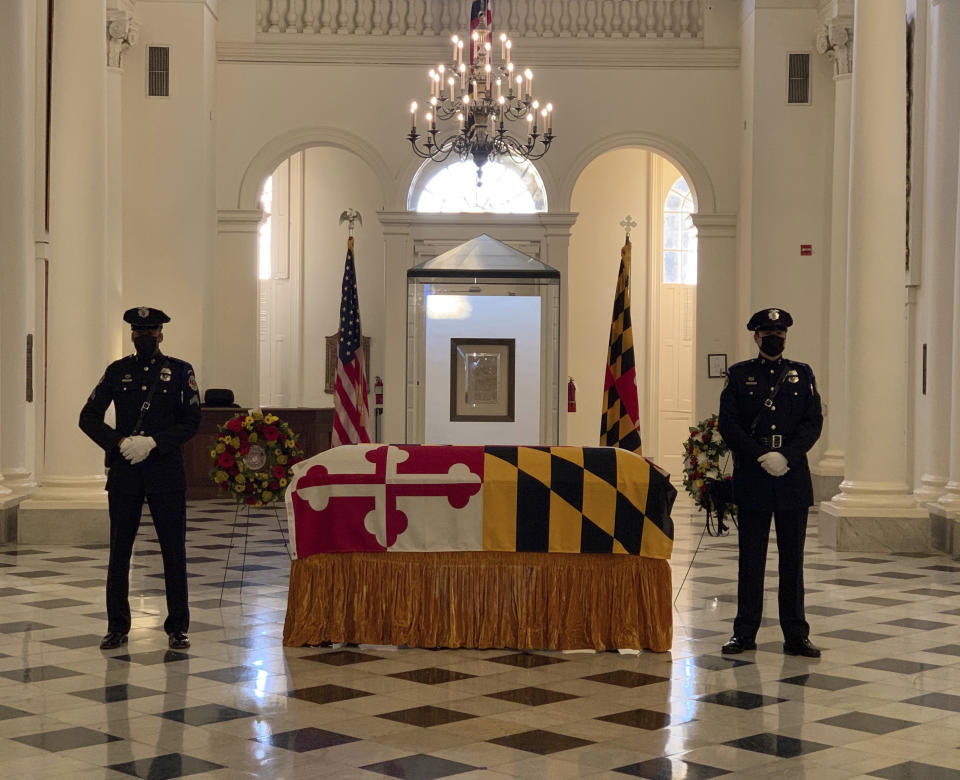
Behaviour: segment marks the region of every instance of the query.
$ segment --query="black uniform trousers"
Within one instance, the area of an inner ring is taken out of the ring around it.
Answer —
[[[185,491],[172,492],[128,494],[109,491],[108,496],[110,523],[110,552],[106,595],[109,633],[128,634],[131,626],[131,615],[128,597],[130,564],[133,546],[139,527],[145,497],[149,506],[162,554],[168,616],[164,624],[165,633],[187,632],[189,625],[185,539],[186,527],[186,506]]]
[[[804,612],[803,558],[807,523],[808,507],[797,509],[782,509],[773,511],[779,558],[779,578],[778,597],[780,624],[786,643],[793,643],[809,637],[809,628]],[[737,519],[739,546],[738,610],[734,625],[734,635],[750,640],[754,639],[761,624],[764,589],[764,581],[771,517],[771,511],[738,507]]]

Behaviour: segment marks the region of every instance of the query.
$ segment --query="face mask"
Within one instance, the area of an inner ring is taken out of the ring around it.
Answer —
[[[760,350],[766,355],[773,358],[777,357],[783,352],[785,341],[783,337],[771,334],[762,337],[760,343]]]
[[[157,337],[150,334],[137,334],[134,338],[134,344],[136,351],[138,357],[142,359],[152,356],[156,351],[158,343]]]

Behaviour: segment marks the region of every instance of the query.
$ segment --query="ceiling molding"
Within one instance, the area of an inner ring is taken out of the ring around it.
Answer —
[[[701,41],[691,40],[688,45],[680,42],[644,41],[629,39],[586,40],[567,38],[524,40],[524,64],[540,68],[570,68],[572,60],[580,68],[738,69],[740,64],[740,48],[704,47]],[[219,42],[217,46],[218,63],[291,63],[369,65],[399,65],[422,66],[442,59],[448,52],[449,45],[420,40],[378,36],[317,36],[309,43],[276,41],[276,35],[260,34],[257,42]]]

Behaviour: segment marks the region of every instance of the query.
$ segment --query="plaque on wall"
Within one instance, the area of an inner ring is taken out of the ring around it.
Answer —
[[[515,339],[487,339],[451,338],[450,385],[450,421],[514,422],[515,360]]]
[[[339,331],[325,338],[326,345],[325,392],[332,395],[334,391],[334,387],[338,354]],[[363,351],[365,375],[369,386],[370,378],[370,350],[371,338],[367,336],[361,336],[361,347]]]

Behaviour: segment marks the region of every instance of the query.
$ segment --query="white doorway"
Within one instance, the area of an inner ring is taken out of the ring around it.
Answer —
[[[653,177],[656,193],[650,202],[660,209],[661,241],[652,254],[651,271],[659,273],[651,289],[659,291],[659,315],[654,334],[659,367],[657,419],[659,464],[671,474],[671,479],[677,484],[681,483],[683,468],[683,442],[689,437],[689,428],[694,424],[697,255],[697,234],[690,215],[696,210],[689,184],[676,168],[662,158],[657,159],[658,174]]]

